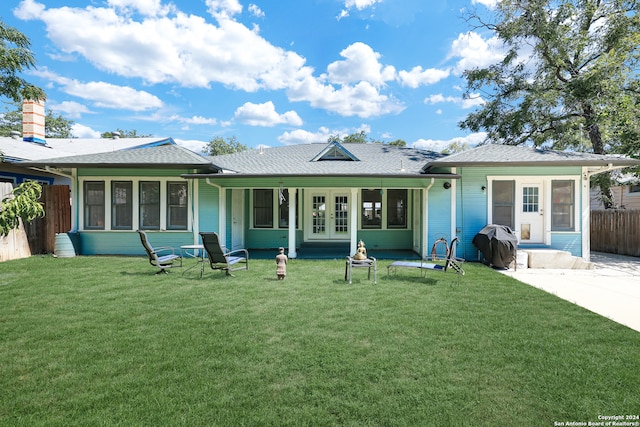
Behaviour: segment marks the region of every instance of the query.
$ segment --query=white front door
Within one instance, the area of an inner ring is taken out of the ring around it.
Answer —
[[[314,191],[310,192],[307,204],[308,207],[306,217],[306,235],[309,240],[349,240],[350,236],[349,231],[349,196],[348,192],[325,190],[327,191]]]
[[[520,201],[519,223],[515,226],[519,231],[519,240],[523,243],[542,243],[544,239],[544,232],[543,185],[540,183],[524,183],[520,185]]]

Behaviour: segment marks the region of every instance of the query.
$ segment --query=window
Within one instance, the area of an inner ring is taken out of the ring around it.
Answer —
[[[141,181],[139,188],[140,188],[139,223],[141,229],[160,229],[160,182],[156,181]]]
[[[633,184],[629,186],[629,193],[636,193],[640,192],[640,185],[638,184]]]
[[[574,231],[575,227],[575,197],[574,182],[567,180],[553,180],[551,185],[552,199],[551,229],[554,231]]]
[[[534,213],[539,211],[539,188],[536,186],[532,186],[530,187],[526,186],[522,188],[523,192],[523,205],[522,205],[524,213]]]
[[[514,227],[515,181],[493,181],[492,186],[492,198],[493,202],[492,209],[492,221],[494,224],[505,225],[513,229]]]
[[[253,189],[253,224],[254,228],[273,228],[273,189]]]
[[[173,229],[186,230],[188,226],[188,190],[186,182],[167,182],[167,229]]]
[[[393,189],[387,191],[387,224],[388,228],[407,228],[407,189]]]
[[[112,207],[111,222],[111,229],[117,229],[129,230],[132,229],[133,204],[132,206],[133,189],[132,182],[113,181],[111,184],[112,189],[111,194],[111,203]]]
[[[282,189],[282,195],[284,199],[280,202],[278,210],[279,220],[279,228],[288,228],[289,224],[289,194],[288,189]],[[298,196],[299,192],[296,192],[296,209],[298,205],[299,207],[298,200]],[[298,215],[296,215],[296,222],[295,227],[298,228]]]
[[[362,229],[380,229],[382,224],[382,193],[381,189],[375,189],[371,190],[362,190]]]
[[[84,227],[87,229],[92,229],[101,230],[105,228],[105,183],[102,181],[86,181],[84,184],[84,218],[85,222]]]

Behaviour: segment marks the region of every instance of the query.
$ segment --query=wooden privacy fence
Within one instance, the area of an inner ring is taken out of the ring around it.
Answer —
[[[53,253],[55,248],[55,237],[57,233],[67,233],[71,228],[71,217],[70,194],[69,185],[44,185],[40,202],[44,204],[45,217],[37,219],[28,224],[23,225],[17,230],[11,231],[7,237],[0,237],[0,261],[27,257],[34,254]],[[12,191],[12,184],[0,183],[0,193],[2,197]]]
[[[600,210],[596,211],[591,211],[591,250],[601,252],[640,257],[640,210]]]

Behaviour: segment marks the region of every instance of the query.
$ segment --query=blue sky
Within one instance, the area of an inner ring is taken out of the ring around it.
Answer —
[[[75,121],[74,136],[89,138],[120,128],[161,137],[167,136],[196,151],[214,137],[235,137],[248,147],[276,146],[327,141],[330,135],[346,135],[364,130],[371,138],[384,141],[404,139],[409,146],[438,150],[452,142],[476,144],[485,136],[462,131],[456,124],[483,101],[481,95],[469,101],[462,98],[465,83],[461,75],[463,69],[487,65],[501,58],[500,47],[492,35],[475,32],[463,18],[464,11],[473,10],[489,14],[495,0],[194,0],[170,2],[162,0],[3,0],[2,20],[29,36],[38,66],[23,77],[47,90],[46,108]]]

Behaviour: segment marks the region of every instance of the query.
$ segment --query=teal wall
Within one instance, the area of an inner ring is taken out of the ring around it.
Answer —
[[[146,254],[140,240],[139,234],[135,231],[83,231],[79,233],[80,235],[80,253],[83,255],[133,255],[146,256]],[[191,232],[185,232],[165,231],[161,232],[147,231],[150,243],[155,247],[166,246],[173,247],[179,254],[181,245],[191,244],[193,239]]]

